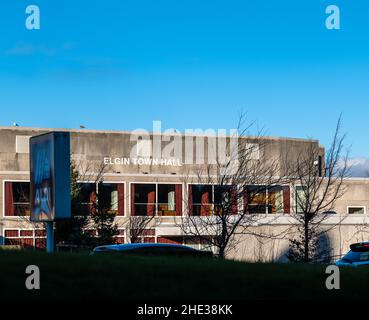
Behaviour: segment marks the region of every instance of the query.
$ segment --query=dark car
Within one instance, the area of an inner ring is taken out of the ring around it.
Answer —
[[[362,243],[352,244],[350,247],[351,250],[342,258],[336,262],[337,267],[338,266],[354,266],[369,265],[369,242],[366,242]]]
[[[109,245],[96,247],[91,254],[94,255],[96,254],[111,253],[127,255],[160,255],[179,256],[202,257],[212,257],[213,253],[210,251],[200,251],[190,247],[181,245],[171,244],[164,244],[142,243],[135,244]]]

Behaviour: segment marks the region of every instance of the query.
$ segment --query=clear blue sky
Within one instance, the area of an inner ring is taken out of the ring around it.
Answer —
[[[369,156],[367,126],[369,119],[369,2],[364,0],[244,1],[216,1],[110,0],[98,1],[2,0],[0,6],[0,125],[9,125],[15,122],[25,126],[78,128],[81,123],[90,129],[119,129],[151,128],[152,120],[162,120],[165,128],[235,128],[239,109],[247,111],[250,118],[266,128],[271,136],[315,137],[327,145],[339,114],[343,113],[344,129],[348,134],[348,144],[352,144],[352,156]],[[30,4],[38,4],[41,11],[41,31],[30,31],[25,28],[25,7]],[[325,8],[331,3],[341,8],[341,31],[330,31],[325,28]]]

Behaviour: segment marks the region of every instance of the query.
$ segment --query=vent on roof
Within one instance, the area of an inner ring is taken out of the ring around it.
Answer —
[[[30,136],[23,136],[17,135],[16,138],[16,153],[22,153],[24,154],[29,153],[29,142]]]

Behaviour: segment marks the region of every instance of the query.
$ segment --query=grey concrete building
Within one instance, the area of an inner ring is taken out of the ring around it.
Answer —
[[[201,216],[204,209],[214,205],[214,187],[200,185],[198,179],[199,169],[206,168],[211,162],[219,160],[219,151],[223,152],[226,159],[232,152],[232,141],[235,137],[222,133],[190,133],[183,136],[176,132],[162,134],[158,133],[78,130],[56,130],[54,131],[70,131],[72,158],[81,174],[82,195],[81,202],[85,205],[86,215],[97,188],[111,199],[111,208],[116,214],[116,222],[120,230],[117,241],[121,243],[127,242],[127,230],[130,217],[148,215],[158,217],[154,227],[147,230],[142,240],[148,242],[182,243],[200,247],[198,243],[191,238],[184,235],[177,223],[181,216],[197,214]],[[0,235],[2,244],[18,244],[43,248],[45,244],[45,231],[42,224],[34,224],[29,221],[29,137],[54,130],[19,127],[0,127]],[[367,215],[369,204],[369,179],[349,179],[344,183],[348,186],[346,193],[337,201],[335,210],[338,214],[327,220],[326,224],[336,224],[335,219],[342,219],[338,226],[329,231],[329,242],[334,254],[341,254],[347,247],[350,242],[368,240],[366,235]],[[324,170],[324,148],[315,140],[265,137],[259,138],[248,137],[240,139],[254,148],[250,157],[266,162],[276,159],[286,159],[287,163],[294,160],[306,147],[312,145],[319,150],[319,157],[316,161],[321,175]],[[283,260],[288,244],[287,239],[264,240],[244,235],[238,235],[244,240],[229,254],[230,258],[255,261]],[[265,216],[265,223],[259,228],[281,230],[291,226],[294,222],[289,217],[295,213],[296,207],[294,193],[292,186],[283,186],[280,190],[280,199],[276,200],[272,197],[260,201],[280,201],[279,210],[274,202],[263,205],[265,212],[257,212]],[[283,175],[284,166],[281,165],[279,175]],[[98,175],[99,183],[94,182]]]

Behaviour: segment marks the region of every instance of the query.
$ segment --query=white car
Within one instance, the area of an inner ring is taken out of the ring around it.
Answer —
[[[353,266],[355,267],[363,265],[369,265],[369,242],[366,242],[362,243],[352,244],[350,247],[351,250],[342,258],[336,262],[336,265],[340,267],[341,266]]]

